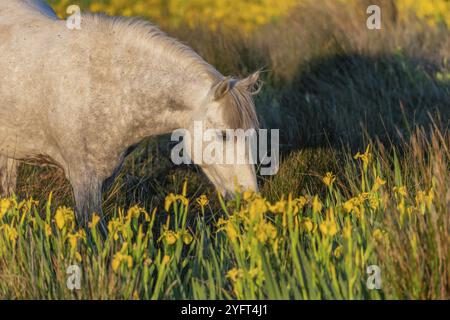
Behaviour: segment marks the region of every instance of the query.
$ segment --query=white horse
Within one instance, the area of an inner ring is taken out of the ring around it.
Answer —
[[[47,2],[39,0],[0,0],[0,171],[3,193],[15,192],[17,161],[44,160],[57,165],[63,169],[73,188],[78,221],[85,225],[93,212],[101,213],[101,192],[103,182],[117,172],[131,147],[148,137],[169,133],[178,128],[192,129],[193,121],[203,121],[205,127],[223,130],[230,128],[256,128],[258,124],[252,97],[258,78],[258,72],[242,80],[223,76],[191,49],[165,34],[150,23],[139,20],[88,14],[82,14],[81,30],[67,28],[65,21],[59,20]],[[257,186],[254,166],[250,164],[209,165],[201,165],[202,170],[222,194],[233,193],[238,185],[256,190]]]

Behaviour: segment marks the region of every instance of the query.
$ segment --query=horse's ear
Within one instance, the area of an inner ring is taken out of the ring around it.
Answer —
[[[252,94],[258,94],[262,87],[262,83],[259,78],[260,78],[261,71],[256,71],[248,77],[238,81],[237,85],[245,90],[250,92]]]
[[[218,101],[219,100],[223,98],[236,84],[236,80],[231,77],[227,77],[214,86],[214,100]]]

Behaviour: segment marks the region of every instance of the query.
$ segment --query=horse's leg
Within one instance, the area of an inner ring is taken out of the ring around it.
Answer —
[[[10,196],[15,193],[16,189],[17,181],[17,175],[18,163],[16,160],[9,158],[5,156],[0,156],[0,173],[1,195],[4,196]]]
[[[93,214],[95,213],[101,217],[102,217],[102,197],[101,188],[102,182],[95,175],[84,172],[77,175],[71,174],[70,180],[73,190],[76,204],[75,208],[78,226],[87,226],[90,221]]]

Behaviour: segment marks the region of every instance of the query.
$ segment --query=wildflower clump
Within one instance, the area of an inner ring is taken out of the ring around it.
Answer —
[[[314,192],[305,188],[300,196],[290,193],[274,198],[248,190],[240,190],[228,203],[218,194],[216,199],[202,195],[190,200],[186,180],[180,193],[169,193],[159,205],[150,211],[135,204],[127,209],[119,208],[104,216],[93,213],[87,226],[77,226],[74,209],[64,206],[54,207],[51,197],[43,205],[32,199],[19,201],[14,197],[0,199],[0,265],[5,279],[0,285],[0,295],[13,292],[19,297],[22,293],[12,280],[22,277],[34,285],[37,295],[70,298],[73,293],[66,288],[66,267],[75,265],[81,267],[84,283],[80,293],[87,297],[112,297],[124,299],[199,298],[261,299],[265,298],[300,299],[340,298],[345,299],[399,297],[396,287],[400,271],[408,273],[407,281],[400,284],[412,287],[412,296],[422,296],[421,280],[430,278],[418,271],[424,263],[430,271],[446,258],[448,245],[445,230],[449,178],[443,152],[430,152],[430,164],[415,165],[420,174],[412,177],[404,173],[397,157],[382,158],[378,150],[368,146],[363,154],[349,155],[345,175],[327,173],[319,179],[314,173],[311,180],[318,183]],[[367,266],[384,264],[385,291],[366,289]],[[440,296],[445,288],[436,283],[437,291],[426,291],[429,295]]]

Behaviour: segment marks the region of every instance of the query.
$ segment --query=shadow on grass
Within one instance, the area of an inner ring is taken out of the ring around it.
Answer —
[[[400,52],[396,55],[371,57],[357,54],[343,54],[312,61],[300,70],[295,78],[278,92],[271,88],[259,98],[260,113],[264,124],[270,128],[279,128],[284,152],[307,147],[322,147],[326,146],[339,147],[343,144],[356,148],[364,147],[364,135],[386,143],[397,142],[402,139],[407,139],[415,126],[430,127],[431,118],[440,119],[439,126],[443,129],[448,128],[450,116],[450,82],[440,81],[435,78],[441,72],[450,72],[430,62],[411,59]]]
[[[260,97],[258,105],[262,121],[268,128],[279,129],[282,159],[280,170],[276,176],[261,179],[262,192],[272,199],[277,199],[282,195],[291,192],[295,195],[306,194],[306,190],[315,194],[325,190],[320,178],[328,171],[339,173],[342,160],[354,152],[364,150],[369,140],[379,142],[387,146],[398,145],[409,138],[417,126],[431,130],[435,124],[442,132],[448,130],[450,123],[450,82],[440,81],[438,75],[447,72],[443,67],[427,61],[409,58],[400,53],[388,56],[366,56],[358,54],[344,54],[313,60],[306,66],[302,66],[296,77],[277,92],[271,87]]]

